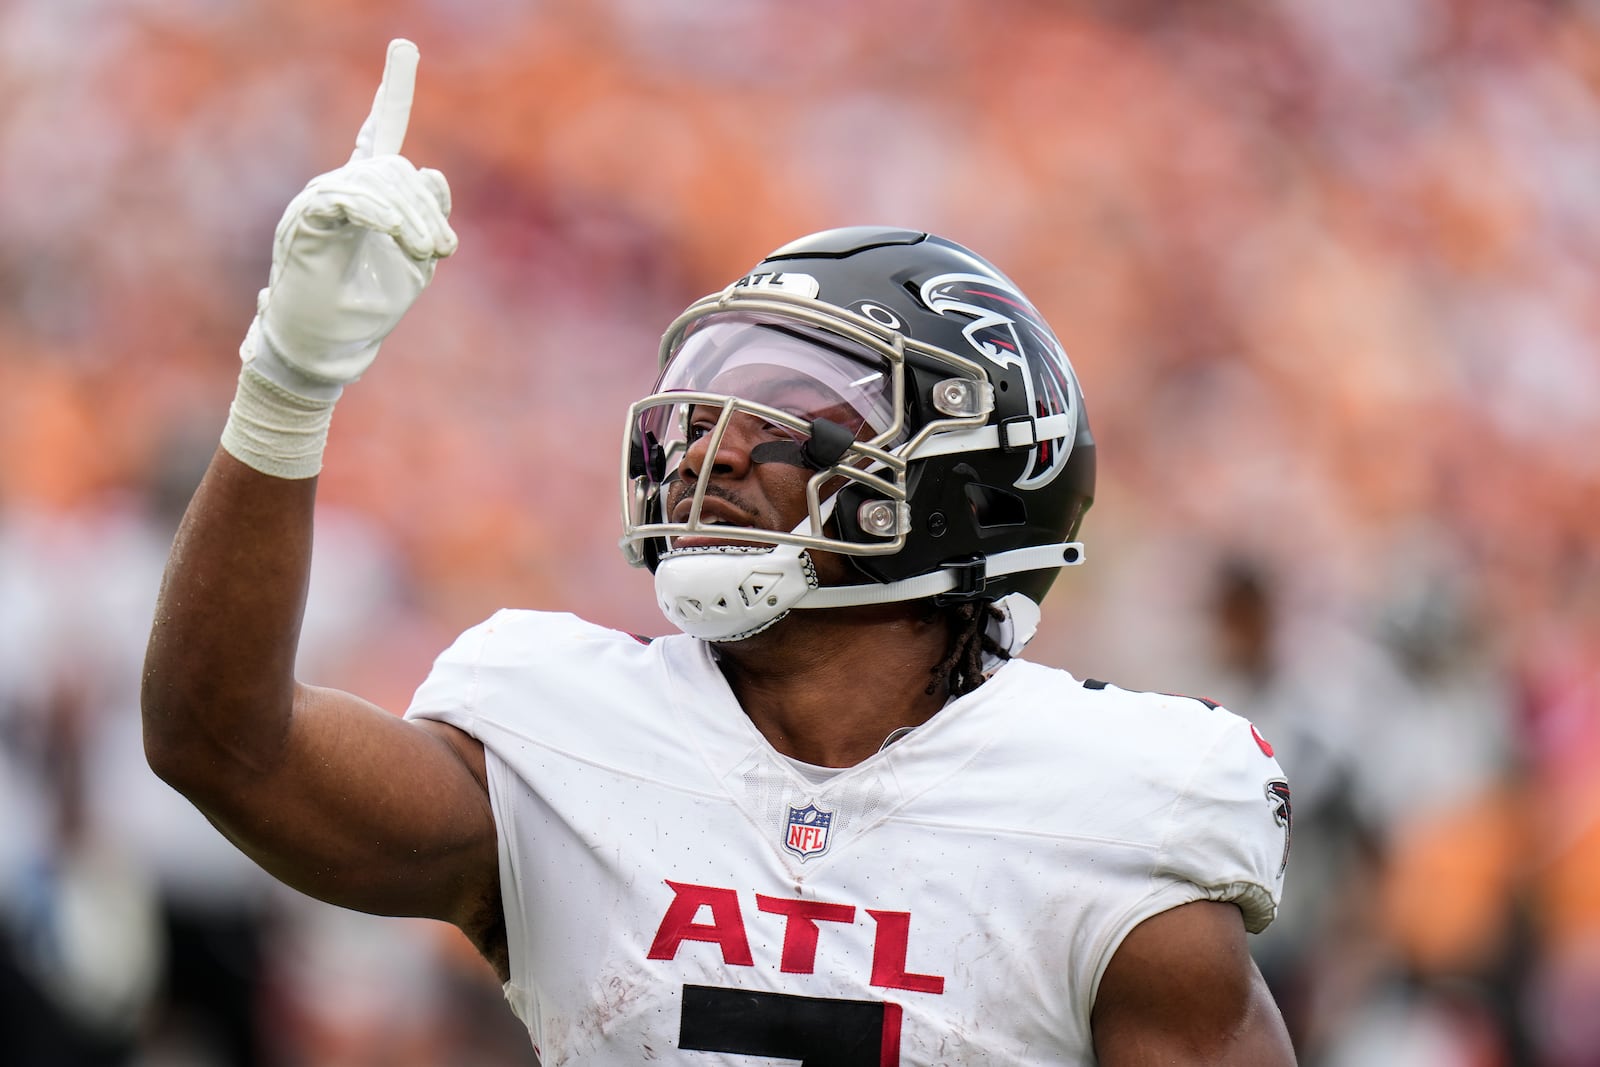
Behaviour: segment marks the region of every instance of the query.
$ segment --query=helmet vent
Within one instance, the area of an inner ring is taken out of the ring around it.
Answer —
[[[740,586],[739,593],[746,606],[751,606],[764,599],[768,598],[769,592],[781,581],[782,574],[767,572],[757,572],[750,575],[748,579]]]

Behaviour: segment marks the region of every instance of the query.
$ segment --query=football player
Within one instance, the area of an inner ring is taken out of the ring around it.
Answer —
[[[925,232],[858,226],[801,237],[687,310],[665,330],[657,385],[625,415],[620,483],[623,552],[652,575],[661,610],[681,633],[647,641],[563,614],[507,609],[468,631],[440,656],[403,717],[293,677],[318,475],[332,409],[456,245],[445,178],[402,157],[418,51],[397,40],[352,160],[311,182],[284,213],[223,439],[177,536],[154,623],[143,686],[149,761],[243,849],[289,886],[350,909],[442,919],[459,927],[493,965],[545,1064],[693,1064],[1292,1064],[1294,1052],[1245,940],[1273,920],[1287,863],[1290,793],[1270,748],[1245,720],[1201,700],[1126,691],[1021,659],[1053,579],[1084,556],[1076,535],[1093,494],[1095,449],[1078,380],[1055,336],[1011,280],[970,250]]]

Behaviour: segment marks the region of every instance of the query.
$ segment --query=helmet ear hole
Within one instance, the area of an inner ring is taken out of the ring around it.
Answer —
[[[969,483],[964,487],[966,496],[978,526],[983,529],[1024,525],[1027,520],[1027,507],[1021,497],[1016,494],[989,484],[979,483]]]

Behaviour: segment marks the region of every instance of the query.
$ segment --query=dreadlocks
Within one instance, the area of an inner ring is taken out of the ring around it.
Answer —
[[[965,601],[947,608],[951,624],[951,643],[946,657],[930,669],[931,679],[925,691],[929,695],[935,694],[942,683],[952,697],[961,696],[976,690],[985,680],[982,663],[985,652],[1004,660],[1010,658],[1010,653],[996,642],[987,632],[988,621],[1004,619],[1003,613],[990,602]]]

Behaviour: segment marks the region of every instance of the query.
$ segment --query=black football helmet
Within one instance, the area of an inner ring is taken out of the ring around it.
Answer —
[[[661,347],[662,372],[655,391],[629,410],[623,460],[624,551],[631,562],[653,570],[663,611],[680,629],[708,640],[735,640],[757,633],[792,609],[911,600],[992,600],[1018,592],[1040,602],[1061,568],[1082,561],[1076,535],[1094,494],[1095,452],[1078,380],[1057,338],[1019,289],[990,263],[959,244],[931,234],[894,228],[854,227],[816,233],[779,248],[728,288],[694,303],[666,330]],[[789,462],[812,469],[808,519],[793,531],[739,530],[740,545],[673,548],[674,538],[728,531],[700,517],[707,479],[697,486],[686,519],[673,523],[662,513],[666,492],[695,433],[712,433],[714,451],[734,414],[753,415],[781,432],[754,461]],[[825,550],[848,558],[864,583],[818,588],[808,554]]]

